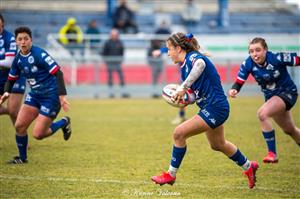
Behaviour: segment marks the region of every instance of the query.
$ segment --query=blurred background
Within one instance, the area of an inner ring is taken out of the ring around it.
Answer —
[[[296,0],[168,0],[86,0],[82,1],[54,0],[1,0],[0,7],[5,20],[5,28],[13,33],[16,27],[23,25],[29,26],[33,32],[33,44],[43,48],[53,56],[63,69],[70,97],[83,98],[134,97],[138,98],[159,97],[162,87],[168,83],[180,83],[178,66],[174,65],[165,54],[157,58],[152,56],[151,52],[165,45],[164,40],[173,32],[193,33],[200,43],[202,51],[210,53],[210,58],[215,64],[220,74],[224,89],[228,90],[235,80],[240,64],[248,57],[248,42],[255,37],[264,37],[269,45],[269,49],[275,52],[284,51],[300,53],[300,3]],[[251,76],[240,94],[249,95],[256,95],[261,92]],[[290,68],[290,74],[300,90],[300,67]],[[120,33],[115,36],[123,45],[123,49],[117,52],[118,42],[115,47],[110,45],[115,44],[111,31],[115,27]]]

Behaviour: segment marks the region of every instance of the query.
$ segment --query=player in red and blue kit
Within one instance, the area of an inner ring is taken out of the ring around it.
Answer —
[[[223,124],[227,119],[229,115],[229,104],[223,90],[219,76],[215,67],[211,61],[203,54],[199,52],[200,47],[197,40],[193,36],[192,34],[184,34],[179,32],[170,36],[167,40],[168,55],[172,60],[174,62],[179,64],[181,69],[181,77],[183,82],[177,89],[173,98],[174,102],[178,102],[180,98],[184,95],[187,90],[191,88],[196,93],[196,104],[200,109],[197,115],[177,126],[173,133],[174,144],[173,148],[172,157],[168,172],[164,172],[162,175],[154,176],[150,179],[156,183],[161,185],[166,184],[173,184],[176,179],[176,174],[185,155],[187,148],[186,140],[190,137],[205,132],[207,138],[210,145],[213,150],[220,151],[241,167],[245,171],[243,172],[248,178],[248,184],[251,189],[255,186],[256,178],[256,172],[258,168],[257,162],[248,160],[235,145],[225,139],[224,134],[224,129]]]
[[[299,66],[300,60],[296,53],[275,53],[268,51],[268,47],[265,39],[258,37],[252,40],[249,45],[249,52],[250,56],[242,63],[235,83],[229,91],[229,96],[234,98],[240,90],[250,74],[252,75],[260,86],[265,98],[265,103],[261,106],[257,112],[257,115],[260,121],[262,132],[268,147],[268,154],[263,159],[263,163],[277,163],[278,159],[276,149],[275,131],[272,125],[270,118],[272,118],[281,128],[284,132],[292,137],[300,147],[300,129],[295,126],[290,110],[296,103],[298,95],[296,86],[292,80],[287,70],[287,66]]]
[[[68,140],[71,134],[70,117],[65,117],[55,122],[53,122],[60,110],[61,105],[66,112],[69,108],[69,104],[65,97],[66,91],[62,73],[58,65],[48,53],[40,48],[32,45],[32,35],[31,30],[27,27],[19,27],[15,30],[16,42],[20,50],[13,61],[9,74],[8,80],[5,85],[4,92],[0,100],[1,105],[10,95],[13,86],[20,75],[25,77],[32,90],[26,96],[25,101],[20,110],[15,123],[16,135],[16,141],[19,152],[19,156],[13,157],[15,158],[8,163],[17,164],[27,163],[27,145],[28,141],[27,130],[31,123],[36,120],[33,130],[33,136],[37,139],[41,139],[53,135],[60,127],[63,131],[64,139]]]
[[[0,13],[0,96],[3,95],[5,82],[7,81],[8,76],[10,68],[17,52],[17,48],[14,36],[13,34],[4,29],[4,19],[2,15]],[[8,114],[10,117],[13,124],[15,123],[20,107],[22,103],[22,99],[25,91],[26,85],[25,78],[21,76],[14,86],[6,107],[0,105],[0,115],[4,114]]]

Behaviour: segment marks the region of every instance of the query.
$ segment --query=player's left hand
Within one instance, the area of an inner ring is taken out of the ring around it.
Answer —
[[[185,92],[185,90],[183,86],[178,86],[171,99],[175,102],[178,103],[179,103],[180,99],[184,96]]]
[[[6,92],[1,96],[0,97],[0,105],[4,103],[9,96],[9,94],[10,93]]]
[[[61,105],[64,111],[67,112],[69,111],[70,107],[70,103],[69,103],[64,95],[60,95],[62,96],[59,96]]]

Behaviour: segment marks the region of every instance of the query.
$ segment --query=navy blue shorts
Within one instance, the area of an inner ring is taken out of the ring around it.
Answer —
[[[295,104],[297,100],[298,96],[297,92],[296,94],[287,93],[283,92],[284,93],[281,93],[278,95],[284,102],[286,106],[286,110],[289,111]]]
[[[208,105],[204,107],[206,108],[201,109],[198,114],[207,124],[210,128],[214,129],[221,125],[228,119],[230,110],[229,109],[229,104],[224,104],[223,106],[221,105],[213,106],[215,105]]]
[[[265,98],[265,101],[269,100],[271,97],[276,96],[280,97],[284,102],[286,106],[286,110],[289,111],[295,104],[297,100],[298,96],[297,92],[282,92],[278,94],[276,94],[268,98]]]
[[[27,94],[25,99],[24,104],[35,107],[38,109],[39,109],[39,113],[50,118],[56,118],[56,117],[59,112],[61,108],[59,97],[57,94],[48,95],[44,96],[35,95],[35,94],[30,92],[30,93]]]

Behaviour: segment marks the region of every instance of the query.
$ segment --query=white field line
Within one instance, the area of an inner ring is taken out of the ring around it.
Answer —
[[[149,180],[150,181],[134,181],[120,180],[108,179],[86,178],[71,178],[53,177],[49,177],[43,176],[45,177],[33,176],[26,176],[8,175],[4,175],[0,174],[0,181],[12,180],[31,181],[44,181],[65,182],[81,182],[99,183],[106,184],[126,184],[130,185],[137,184],[143,185],[148,184],[152,184],[154,183]],[[176,183],[175,186],[192,187],[202,188],[204,189],[208,188],[219,189],[231,189],[229,190],[235,189],[239,190],[248,189],[247,185],[243,186],[228,186],[224,185],[220,186],[211,186],[200,184],[194,183],[190,184],[186,183]],[[286,191],[300,194],[300,190],[285,189],[281,189],[269,187],[260,187],[259,185],[254,188],[254,189],[277,192],[286,192]]]

